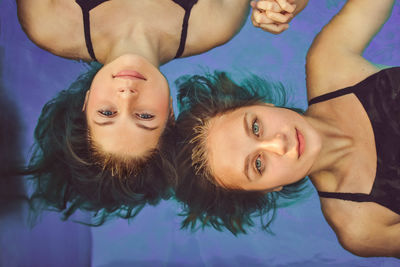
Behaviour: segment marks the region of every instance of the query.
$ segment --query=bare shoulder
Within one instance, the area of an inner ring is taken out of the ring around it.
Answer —
[[[308,94],[310,98],[342,88],[350,86],[355,84],[378,71],[379,69],[362,57],[363,52],[371,40],[382,27],[390,15],[395,0],[384,0],[380,1],[370,0],[348,0],[338,14],[332,18],[330,22],[326,25],[316,37],[308,52],[306,69]]]
[[[360,203],[335,199],[325,199],[321,198],[321,204],[323,213],[328,223],[334,231],[338,239],[343,248],[356,255],[364,257],[383,256],[400,257],[400,216],[389,210],[375,203],[367,202]]]
[[[16,1],[17,5],[17,12],[19,20],[22,26],[24,26],[37,14],[41,15],[51,4],[51,0],[18,0]]]
[[[308,95],[309,99],[343,88],[354,85],[377,72],[380,70],[376,65],[369,62],[361,56],[344,50],[332,49],[329,46],[331,45],[318,46],[318,38],[317,36],[307,55],[306,68],[307,77],[306,78]]]
[[[76,42],[81,43],[81,38],[77,38],[83,36],[82,21],[82,15],[78,5],[76,5],[75,1],[51,0],[17,0],[17,9],[19,21],[23,30],[30,40],[40,47],[53,53],[62,56],[69,56],[65,54],[60,54],[56,51],[63,51],[68,54],[68,50],[74,50],[77,46]]]
[[[190,18],[188,36],[188,44],[192,49],[192,54],[199,53],[199,50],[208,50],[212,48],[226,43],[238,33],[244,24],[248,16],[250,8],[250,0],[200,0],[193,8]]]

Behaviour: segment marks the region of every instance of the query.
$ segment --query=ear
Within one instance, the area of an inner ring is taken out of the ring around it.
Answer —
[[[283,188],[283,186],[278,186],[280,187],[277,187],[271,190],[274,192],[278,192],[282,190]]]
[[[90,91],[89,89],[86,93],[82,109],[82,111],[83,113],[86,109],[88,99],[90,92]]]
[[[274,189],[269,189],[261,191],[262,193],[267,194],[267,193],[281,191],[283,188],[283,186],[279,186],[281,187],[272,188]]]
[[[173,99],[171,95],[170,100],[170,106],[169,104],[170,112],[170,116],[174,118],[175,119],[174,115],[173,104]]]

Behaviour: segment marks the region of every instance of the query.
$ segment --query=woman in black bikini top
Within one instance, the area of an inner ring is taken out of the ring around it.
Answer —
[[[287,108],[280,108],[263,102],[273,102],[268,92],[272,86],[256,80],[255,84],[247,82],[242,87],[235,84],[222,74],[205,77],[194,77],[181,84],[178,97],[182,110],[177,120],[181,149],[178,159],[179,178],[175,196],[186,204],[187,217],[184,222],[185,226],[195,226],[197,220],[206,225],[211,225],[218,229],[225,227],[235,233],[245,231],[245,226],[253,225],[251,218],[255,215],[265,215],[269,210],[273,216],[261,219],[266,230],[274,217],[278,197],[290,198],[297,197],[304,177],[308,175],[319,192],[323,214],[335,232],[341,245],[354,254],[367,257],[374,256],[385,256],[400,257],[400,92],[400,68],[379,69],[362,57],[363,50],[389,17],[394,1],[349,0],[342,9],[323,29],[315,39],[308,53],[306,70],[308,95],[311,104],[303,116]],[[275,85],[275,94],[279,94],[280,85]],[[285,103],[276,103],[281,107]]]

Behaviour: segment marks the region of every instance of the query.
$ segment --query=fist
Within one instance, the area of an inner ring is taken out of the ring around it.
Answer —
[[[265,31],[275,34],[279,34],[289,28],[289,23],[294,16],[294,13],[296,9],[296,4],[294,4],[295,0],[261,0],[257,1],[251,1],[251,7],[253,8],[251,18],[253,25],[260,28]]]

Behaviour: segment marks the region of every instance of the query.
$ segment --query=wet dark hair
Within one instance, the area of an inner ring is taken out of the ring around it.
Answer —
[[[169,179],[175,175],[175,170],[166,151],[170,151],[173,146],[173,141],[170,137],[174,127],[174,119],[172,115],[169,119],[164,132],[160,139],[158,147],[143,159],[135,159],[129,160],[111,155],[102,156],[102,153],[96,153],[95,146],[91,143],[85,114],[82,110],[86,93],[89,88],[94,77],[101,67],[100,63],[91,63],[87,72],[79,76],[77,80],[66,90],[60,92],[56,97],[44,105],[34,133],[35,140],[29,164],[21,173],[31,176],[34,190],[30,197],[31,207],[37,214],[43,209],[52,209],[63,213],[62,219],[67,220],[77,209],[93,212],[92,225],[98,226],[102,224],[108,219],[112,217],[133,218],[146,204],[155,205],[162,199],[168,199],[171,195]]]
[[[276,215],[276,211],[278,207],[290,205],[303,196],[302,192],[306,187],[305,178],[293,184],[285,186],[280,192],[263,193],[258,191],[247,191],[222,187],[216,183],[212,173],[207,170],[207,166],[200,161],[205,155],[203,138],[198,138],[199,134],[203,134],[202,127],[206,127],[209,120],[214,117],[234,110],[241,107],[264,103],[272,103],[277,106],[284,107],[288,104],[286,91],[281,83],[272,83],[254,75],[242,81],[240,85],[231,80],[225,72],[216,72],[212,74],[207,73],[203,76],[196,75],[191,77],[184,76],[176,81],[178,88],[178,105],[180,113],[176,123],[177,131],[177,155],[175,161],[178,173],[175,188],[175,198],[183,203],[183,217],[182,228],[189,228],[194,231],[201,227],[211,226],[220,231],[226,228],[234,234],[246,233],[246,228],[254,225],[253,218],[259,217],[262,229],[272,233],[270,225]],[[293,110],[302,113],[300,109],[290,108]]]

